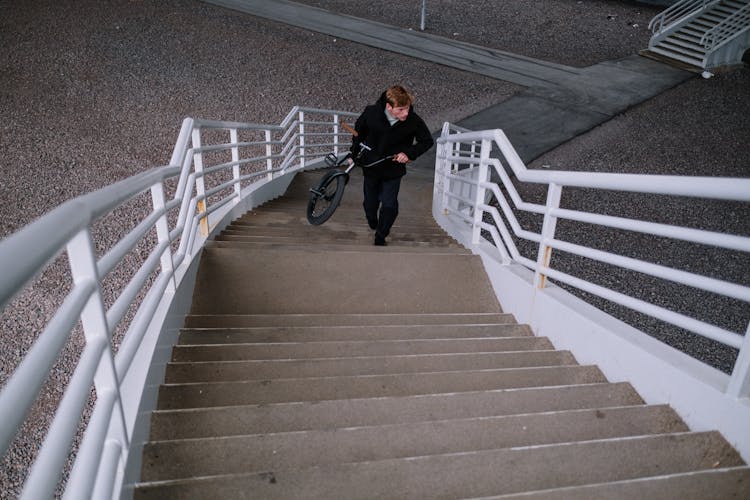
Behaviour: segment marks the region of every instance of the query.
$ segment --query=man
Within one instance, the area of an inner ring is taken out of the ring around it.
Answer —
[[[413,97],[404,87],[397,85],[387,89],[375,104],[366,107],[355,123],[356,134],[351,148],[353,155],[359,153],[363,143],[371,149],[364,149],[363,164],[371,163],[390,155],[390,159],[364,169],[364,212],[370,228],[375,230],[374,244],[380,246],[386,245],[386,239],[398,214],[398,196],[401,179],[406,173],[406,165],[431,148],[434,142],[425,123],[413,110]]]

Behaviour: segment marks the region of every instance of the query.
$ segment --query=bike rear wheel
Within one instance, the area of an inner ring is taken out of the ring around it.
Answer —
[[[341,201],[346,183],[346,175],[337,170],[326,172],[316,188],[310,189],[310,196],[307,208],[307,218],[309,223],[313,225],[318,225],[322,224],[332,216]]]

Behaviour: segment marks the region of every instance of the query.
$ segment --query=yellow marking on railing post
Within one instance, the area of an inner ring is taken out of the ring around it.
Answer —
[[[556,227],[557,218],[551,215],[551,212],[560,207],[561,194],[562,186],[551,182],[548,186],[548,190],[545,213],[541,233],[541,239],[537,257],[536,269],[534,279],[534,286],[538,289],[545,289],[547,276],[542,271],[543,268],[548,268],[551,262],[552,248],[547,242],[554,239]]]
[[[209,232],[208,220],[207,216],[201,218],[200,223],[201,236],[207,236]],[[205,200],[202,200],[197,203],[198,215],[206,213],[206,205]]]
[[[545,245],[543,258],[542,259],[542,265],[548,268],[551,261],[552,249],[549,245]],[[542,289],[546,287],[546,278],[547,280],[546,274],[540,273],[537,285],[537,289]]]

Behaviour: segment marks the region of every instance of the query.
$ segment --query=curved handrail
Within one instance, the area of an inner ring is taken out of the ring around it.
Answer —
[[[53,431],[47,435],[24,485],[23,498],[45,498],[53,495],[93,384],[98,396],[65,491],[66,498],[89,498],[97,491],[119,492],[138,416],[139,400],[126,399],[121,391],[126,384],[130,395],[136,387],[136,398],[142,397],[153,352],[144,352],[143,343],[152,336],[160,336],[166,313],[188,270],[217,223],[223,220],[237,204],[264,185],[301,168],[339,146],[339,117],[355,117],[356,113],[295,107],[279,126],[186,118],[183,122],[168,166],[155,168],[67,202],[0,242],[0,256],[5,266],[0,287],[0,307],[4,308],[64,250],[74,285],[0,393],[0,452],[5,453],[35,400],[54,363],[77,324],[82,324],[86,345],[53,421]],[[107,215],[128,203],[143,203],[141,196],[150,192],[152,206],[134,227],[109,246],[101,258],[92,228]],[[100,282],[137,247],[149,248],[107,309]],[[228,131],[229,141],[204,144],[207,130]],[[119,322],[125,331],[119,350],[110,340]],[[131,307],[136,311],[132,319],[122,320]],[[168,202],[164,193],[169,189],[175,190]],[[240,138],[240,134],[255,134],[254,138]],[[155,232],[154,242],[145,241]],[[143,362],[146,368],[132,369]],[[311,121],[306,114],[320,117]]]
[[[619,255],[615,252],[564,241],[555,237],[555,224],[549,222],[562,219],[707,245],[750,254],[750,237],[560,208],[559,202],[563,188],[573,187],[745,202],[750,202],[750,179],[556,171],[527,169],[501,129],[468,132],[445,126],[438,142],[435,179],[436,190],[433,211],[437,217],[456,217],[469,226],[450,226],[451,230],[460,232],[453,235],[470,245],[482,245],[481,229],[489,232],[500,262],[517,262],[533,272],[536,286],[543,288],[547,277],[681,327],[708,338],[740,350],[732,375],[728,380],[726,390],[732,396],[750,396],[750,342],[740,333],[730,331],[567,274],[550,265],[551,251],[555,249],[582,257],[745,302],[750,302],[750,286],[731,282]],[[547,205],[530,204],[522,200],[504,169],[507,165],[518,181],[548,185]],[[522,228],[511,208],[511,204],[518,210],[541,214],[544,219],[541,232],[531,232]],[[534,242],[538,245],[536,262],[520,255],[511,234],[518,238]],[[487,204],[484,197],[490,192],[494,195],[500,210]],[[461,164],[476,171],[475,175],[462,175]],[[489,156],[494,147],[500,150],[500,159]],[[471,196],[467,197],[465,189],[458,185],[472,185]],[[498,183],[489,180],[491,170],[496,176]],[[479,155],[471,149],[481,144]],[[457,204],[470,210],[457,210]],[[491,224],[485,220],[485,214],[491,218]]]
[[[563,186],[647,193],[741,201],[750,201],[750,179],[739,178],[725,179],[713,177],[694,177],[644,174],[628,174],[542,170],[528,169],[520,158],[505,134],[501,129],[460,133],[438,138],[438,143],[461,142],[492,141],[499,147],[514,174],[520,181],[542,184],[554,183]]]
[[[746,4],[731,15],[707,31],[701,38],[700,42],[708,51],[712,51],[724,43],[750,28],[750,4]]]
[[[649,23],[648,27],[654,35],[661,33],[675,23],[688,16],[696,14],[706,9],[711,5],[719,3],[720,0],[682,0],[673,4],[663,11],[655,16]]]

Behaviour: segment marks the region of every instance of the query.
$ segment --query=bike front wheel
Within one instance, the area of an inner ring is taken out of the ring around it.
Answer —
[[[330,171],[324,175],[317,187],[310,189],[310,196],[307,208],[307,218],[309,223],[313,225],[321,225],[331,217],[341,201],[346,183],[347,174],[343,174],[339,171]]]

